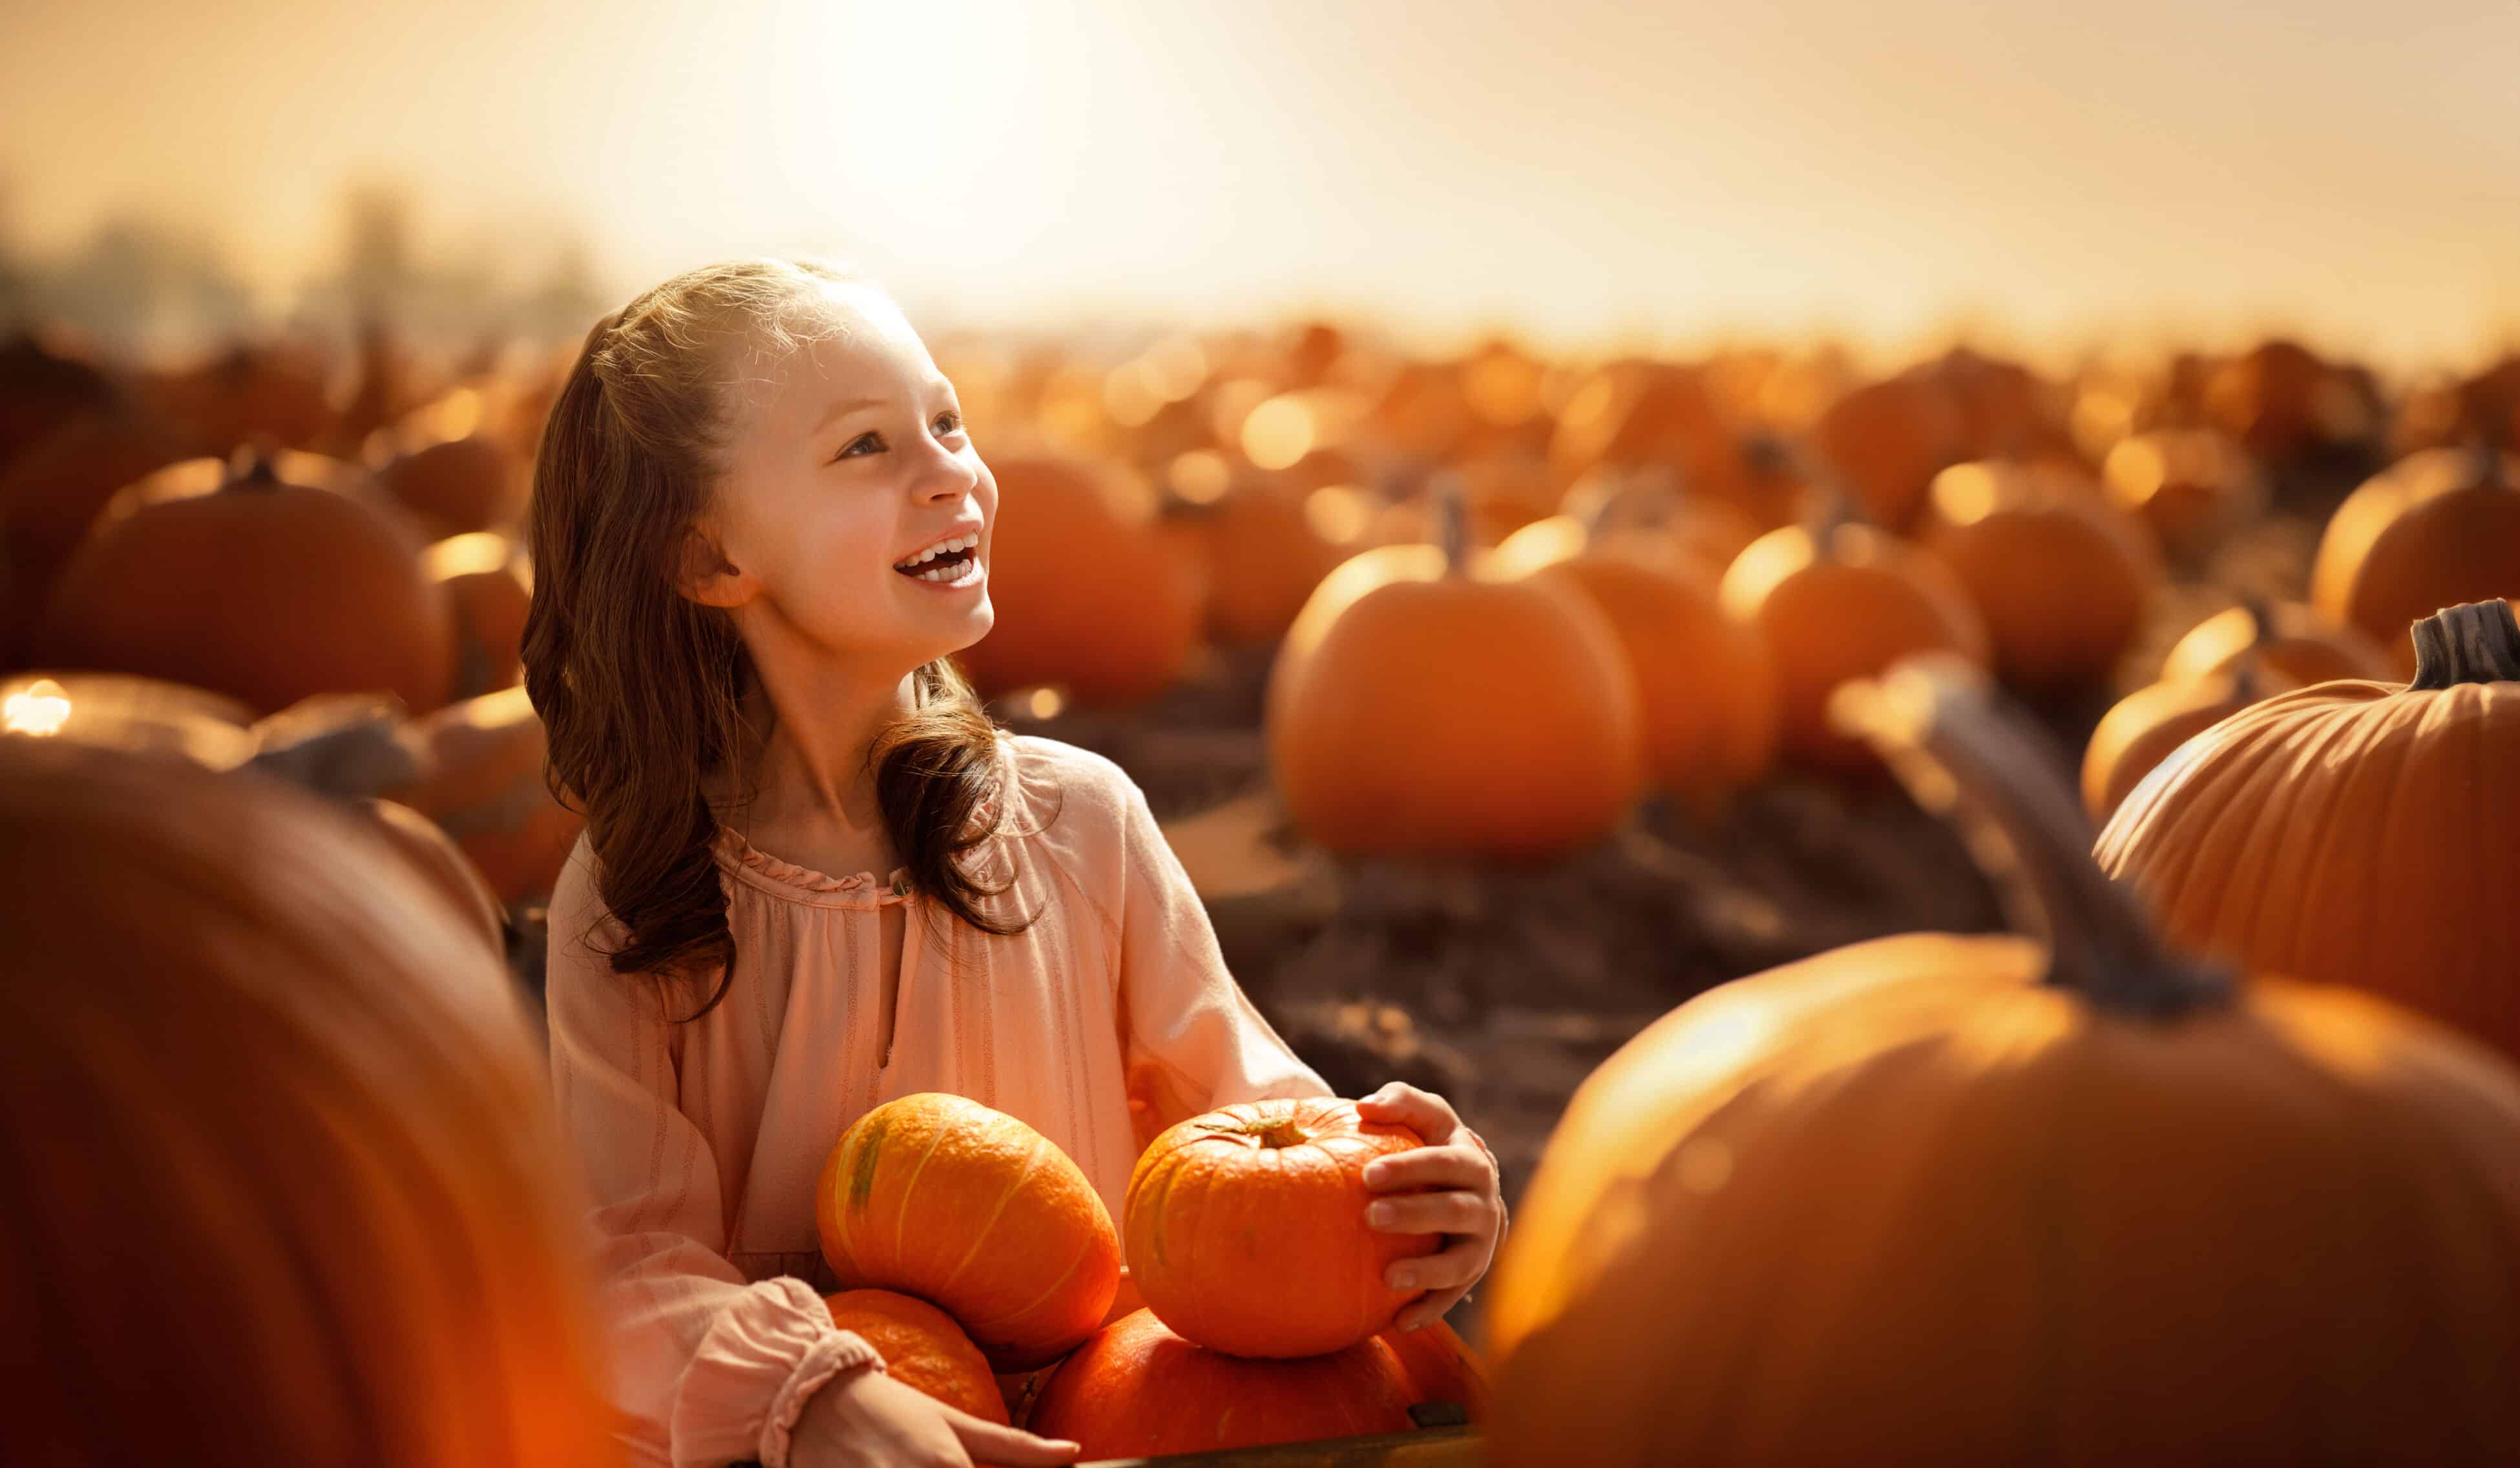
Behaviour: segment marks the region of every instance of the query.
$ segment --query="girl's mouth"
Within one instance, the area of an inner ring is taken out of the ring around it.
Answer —
[[[984,573],[976,554],[976,546],[941,554],[911,566],[895,566],[896,573],[911,579],[947,588],[956,588],[978,583]]]

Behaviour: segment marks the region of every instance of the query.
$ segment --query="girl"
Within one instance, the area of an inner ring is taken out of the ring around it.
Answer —
[[[584,801],[588,830],[553,895],[548,980],[555,1093],[591,1175],[616,1338],[617,1395],[645,1461],[675,1464],[1058,1463],[1077,1450],[960,1414],[889,1380],[866,1342],[833,1326],[819,1296],[835,1286],[816,1244],[812,1183],[841,1131],[878,1102],[922,1090],[959,1092],[1025,1120],[1078,1162],[1116,1219],[1143,1132],[1237,1100],[1327,1093],[1227,974],[1200,903],[1130,778],[1100,755],[997,730],[946,658],[991,630],[987,578],[998,487],[964,429],[954,392],[895,305],[862,282],[818,261],[739,260],[670,279],[594,329],[555,404],[538,458],[529,521],[537,586],[524,645],[528,690],[549,730],[552,778]],[[1493,1158],[1441,1099],[1394,1085],[1362,1104],[1369,1118],[1412,1126],[1429,1145],[1372,1166],[1372,1227],[1452,1236],[1439,1253],[1394,1265],[1393,1286],[1422,1291],[1400,1324],[1437,1319],[1484,1272],[1504,1221]]]

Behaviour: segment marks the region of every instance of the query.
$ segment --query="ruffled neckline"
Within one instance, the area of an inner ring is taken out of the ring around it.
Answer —
[[[897,867],[880,879],[870,869],[846,876],[833,876],[759,850],[731,825],[719,823],[714,853],[721,869],[778,897],[828,906],[876,907],[909,901],[908,867]],[[998,819],[1002,795],[1014,773],[1011,742],[1002,735],[997,739],[998,780],[991,793],[978,802],[976,818],[994,825]]]

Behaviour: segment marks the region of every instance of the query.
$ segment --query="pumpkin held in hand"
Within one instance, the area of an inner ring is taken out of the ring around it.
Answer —
[[[856,1289],[830,1295],[824,1300],[835,1325],[863,1337],[882,1357],[886,1374],[939,1401],[987,1420],[1006,1425],[1011,1420],[985,1357],[950,1315],[922,1300],[884,1289]]]
[[[1294,1357],[1337,1351],[1385,1329],[1415,1293],[1389,1288],[1383,1274],[1398,1260],[1433,1253],[1441,1236],[1385,1232],[1368,1226],[1365,1210],[1376,1195],[1362,1182],[1362,1170],[1375,1158],[1422,1146],[1422,1140],[1405,1127],[1366,1122],[1351,1100],[1304,1097],[1236,1104],[1173,1126],[1148,1145],[1133,1172],[1125,1207],[1126,1252],[1132,1278],[1151,1311],[1174,1332],[1212,1350],[1255,1357]]]
[[[1100,1331],[1058,1368],[1032,1408],[1026,1428],[1037,1435],[1075,1441],[1087,1460],[1230,1449],[1411,1430],[1411,1380],[1389,1349],[1378,1339],[1365,1339],[1333,1354],[1290,1360],[1249,1359],[1200,1348],[1167,1329],[1151,1312],[1141,1311]]]
[[[2235,984],[2170,947],[2086,855],[2089,828],[2032,734],[2001,725],[1983,690],[1911,667],[1850,702],[1928,804],[1958,798],[1989,817],[2044,938],[1911,934],[1855,945],[1711,990],[1650,1026],[1584,1083],[1549,1143],[1487,1298],[1496,1393],[1486,1428],[1494,1461],[1602,1464],[1917,1462],[2508,1462],[2520,1458],[2520,1339],[2511,1308],[2520,1286],[2520,1074],[2475,1044],[2368,996],[2272,979]]]
[[[2311,980],[2361,987],[2461,1027],[2513,1054],[2520,1054],[2520,886],[2515,886],[2515,831],[2520,831],[2520,630],[2506,601],[2452,606],[2415,626],[2419,673],[2411,685],[2343,680],[2273,696],[2217,725],[2186,747],[2176,771],[2135,791],[2102,831],[2096,853],[2107,871],[2140,885],[2159,907],[2166,929],[2180,941]]]
[[[838,1139],[816,1184],[816,1220],[824,1253],[841,1285],[906,1292],[944,1308],[980,1347],[994,1369],[1006,1371],[1045,1365],[1091,1334],[1102,1321],[1118,1283],[1119,1244],[1103,1205],[1079,1167],[1048,1139],[1015,1118],[959,1096],[923,1091],[885,1103],[861,1116]]]

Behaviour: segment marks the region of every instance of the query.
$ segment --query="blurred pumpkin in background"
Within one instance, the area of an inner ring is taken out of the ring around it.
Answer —
[[[1297,824],[1324,847],[1347,854],[1413,853],[1529,859],[1558,854],[1607,835],[1640,791],[1644,774],[1637,689],[1615,631],[1584,596],[1535,580],[1502,580],[1473,557],[1462,494],[1447,482],[1436,495],[1441,542],[1378,547],[1339,566],[1318,587],[1280,646],[1267,692],[1267,736],[1276,787]]]
[[[2183,635],[2166,656],[2159,675],[2164,682],[2184,681],[2233,669],[2245,657],[2291,684],[2303,686],[2346,678],[2388,680],[2395,674],[2379,644],[2357,629],[2332,623],[2303,602],[2244,603],[2206,618]]]
[[[1904,531],[1920,512],[1935,473],[1964,456],[1965,423],[1945,390],[1930,378],[1909,376],[1883,379],[1849,391],[1834,402],[1812,427],[1810,439],[1821,457],[1852,487],[1867,518],[1891,530]]]
[[[2081,778],[2085,809],[2093,821],[2106,821],[2142,780],[2196,735],[2271,695],[2299,685],[2247,650],[2231,664],[2177,678],[2167,677],[2134,691],[2110,707],[2097,722],[2086,745]]]
[[[2446,606],[2488,598],[2520,598],[2520,457],[2490,448],[2425,450],[2402,460],[2358,488],[2337,510],[2321,535],[2312,572],[2311,601],[2323,616],[2363,631],[2388,648],[2401,678],[2414,673],[2414,649],[2406,629]]]
[[[2211,429],[2157,429],[2119,438],[2108,450],[2100,471],[2111,500],[2143,520],[2164,553],[2191,562],[2199,558],[2237,526],[2263,510],[2268,496],[2265,480],[2235,440]]]
[[[1607,1464],[1864,1462],[2029,1462],[2506,1461],[2520,1454],[2520,1338],[2509,1308],[2520,1281],[2520,1073],[2469,1041],[2368,996],[2266,977],[2237,982],[2165,940],[2089,859],[2090,831],[2037,734],[2000,712],[1979,681],[1918,665],[1853,691],[1842,705],[1929,808],[1959,808],[2033,936],[1914,933],[1862,943],[1721,986],[1667,1014],[1598,1067],[1568,1105],[1524,1197],[1486,1298],[1494,1391],[1485,1435],[1494,1461]]]
[[[2029,692],[2055,693],[2105,685],[2141,627],[2148,601],[2163,576],[2156,554],[2141,530],[2094,492],[2084,474],[2050,464],[1982,461],[1953,466],[1935,476],[1918,540],[1966,589],[1990,635],[1996,670],[2006,682]]]
[[[447,538],[428,547],[423,556],[426,574],[441,588],[448,601],[456,643],[456,674],[449,697],[462,700],[515,686],[521,680],[520,647],[531,596],[531,574],[522,544],[499,532],[477,531]]]
[[[986,551],[987,591],[996,615],[990,634],[955,655],[984,698],[1033,685],[1062,688],[1081,703],[1125,703],[1149,697],[1176,682],[1200,641],[1198,577],[1183,572],[1164,554],[1153,527],[1154,493],[1118,471],[1076,460],[1038,456],[992,460],[1001,505]]]
[[[45,1345],[18,1361],[8,1436],[14,1461],[516,1468],[618,1462],[577,1175],[552,1114],[541,1052],[501,964],[374,827],[275,781],[53,739],[0,744],[0,863],[14,897],[0,922],[20,977],[0,991],[0,1208],[15,1256],[12,1318],[40,1323]]]
[[[1204,450],[1180,456],[1168,467],[1165,523],[1195,543],[1190,558],[1203,571],[1207,630],[1220,645],[1272,643],[1282,636],[1321,579],[1344,557],[1307,513],[1307,496],[1299,484],[1254,473],[1218,451]]]
[[[403,505],[431,541],[469,532],[511,529],[522,513],[529,486],[528,468],[492,430],[483,392],[461,388],[404,418],[380,443],[382,452],[371,460],[378,483]]]
[[[1770,531],[1744,551],[1725,574],[1719,593],[1727,612],[1759,631],[1778,679],[1780,749],[1788,760],[1825,771],[1872,771],[1878,764],[1867,746],[1842,734],[1828,722],[1827,701],[1840,683],[1875,675],[1912,653],[1943,649],[1985,667],[1993,655],[1989,632],[1964,584],[1945,564],[1878,527],[1850,518],[1852,507],[1843,492],[1826,492],[1822,515],[1810,526],[1792,525]]]
[[[203,452],[223,457],[255,442],[282,449],[314,450],[331,444],[336,419],[330,396],[330,367],[311,344],[277,338],[238,342],[198,365],[141,373],[138,385],[143,399]]]
[[[196,457],[195,447],[142,408],[119,401],[80,412],[0,467],[0,556],[5,556],[5,578],[0,578],[0,652],[15,666],[54,582],[97,517],[121,489],[168,465]]]
[[[547,734],[521,685],[453,704],[416,722],[411,732],[424,753],[419,783],[385,792],[441,826],[479,870],[502,901],[513,905],[549,894],[584,827],[584,814],[561,804],[546,780]]]
[[[19,331],[0,346],[0,468],[80,414],[112,410],[121,404],[126,394],[113,379],[90,361],[83,344],[63,332],[43,334]]]
[[[421,566],[421,543],[406,519],[351,466],[311,454],[247,450],[230,462],[199,458],[167,467],[119,493],[58,579],[30,641],[29,659],[40,666],[137,673],[225,692],[267,714],[320,692],[387,691],[419,714],[442,705],[454,679],[455,639],[445,595]]]
[[[2417,672],[2410,685],[2342,680],[2276,695],[2216,725],[2182,751],[2177,767],[2135,790],[2102,830],[2096,854],[2109,874],[2137,884],[2159,907],[2166,929],[2182,943],[2315,981],[2362,988],[2458,1026],[2511,1054],[2520,1056],[2520,904],[2512,901],[2520,812],[2520,629],[2507,602],[2496,601],[2451,607],[2416,625]]]

